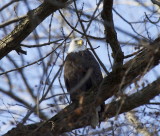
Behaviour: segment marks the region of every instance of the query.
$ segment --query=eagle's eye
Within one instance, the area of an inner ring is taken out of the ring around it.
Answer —
[[[76,40],[76,42],[75,40],[76,44],[80,46],[83,45],[83,40]]]

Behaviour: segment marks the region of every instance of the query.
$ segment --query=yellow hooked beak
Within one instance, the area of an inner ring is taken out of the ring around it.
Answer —
[[[82,44],[83,46],[83,40],[78,40],[77,43],[77,45],[81,46]]]

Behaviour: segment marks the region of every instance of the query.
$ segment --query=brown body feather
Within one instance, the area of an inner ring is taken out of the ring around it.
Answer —
[[[64,77],[65,83],[67,90],[70,94],[70,97],[73,103],[74,102],[80,104],[81,102],[81,98],[85,97],[85,93],[90,89],[93,87],[96,87],[98,92],[98,88],[103,78],[102,75],[99,64],[90,51],[86,50],[85,50],[83,51],[82,51],[70,53],[67,55],[64,66]],[[101,110],[103,110],[103,106],[105,105],[101,105]]]
[[[77,53],[72,53],[68,54],[65,61],[64,70],[64,77],[67,90],[70,94],[71,99],[73,102],[77,102],[80,100],[78,99],[80,95],[88,91],[93,86],[98,88],[103,78],[101,72],[100,67],[98,63],[90,51],[86,50],[85,51],[75,52]],[[81,85],[78,84],[82,83],[81,84]],[[82,81],[85,80],[84,82]]]

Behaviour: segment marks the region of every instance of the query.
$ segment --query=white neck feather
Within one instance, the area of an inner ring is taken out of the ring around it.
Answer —
[[[74,45],[76,44],[72,41],[69,46],[68,51],[68,53],[74,52],[78,52],[81,51],[86,50],[86,48],[83,44],[82,46]]]

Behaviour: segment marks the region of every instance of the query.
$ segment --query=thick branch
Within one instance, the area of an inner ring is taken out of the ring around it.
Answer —
[[[104,0],[103,3],[103,9],[101,15],[104,21],[105,32],[106,38],[106,42],[109,43],[112,49],[113,54],[114,62],[113,70],[116,70],[120,68],[123,64],[123,60],[124,56],[119,43],[117,38],[117,34],[114,27],[113,16],[112,12],[113,0]]]
[[[26,17],[19,23],[11,33],[1,40],[0,41],[0,59],[1,59],[9,53],[10,51],[18,49],[20,47],[20,43],[38,26],[42,21],[52,13],[61,8],[64,7],[67,0],[60,0],[63,2],[63,6],[62,7],[62,3],[60,4],[54,1],[50,4],[46,2],[42,3],[40,6],[35,9],[28,12]]]
[[[160,2],[156,0],[151,0],[153,4],[155,4],[159,6],[160,6]]]
[[[160,79],[157,79],[157,80],[150,84],[146,87],[144,88],[140,91],[131,95],[131,96],[126,97],[122,100],[121,100],[114,102],[110,103],[108,107],[108,105],[106,106],[107,108],[107,112],[105,113],[105,117],[106,117],[110,118],[115,116],[118,113],[115,111],[118,111],[119,110],[119,112],[118,114],[120,114],[131,110],[142,105],[146,104],[152,99],[156,96],[160,94]],[[120,111],[119,109],[120,106],[121,107]],[[124,100],[124,103],[121,102]],[[121,105],[122,103],[122,107]]]
[[[109,98],[114,94],[121,91],[124,87],[125,87],[139,79],[136,78],[139,78],[145,74],[155,66],[159,64],[160,56],[160,46],[159,48],[160,42],[160,37],[158,37],[155,41],[148,46],[148,49],[145,49],[135,57],[124,65],[121,70],[113,72],[105,78],[104,77],[103,83],[101,86],[101,88],[99,94],[98,93],[97,98],[96,105],[98,105],[102,103],[107,99]]]
[[[55,116],[45,123],[40,123],[36,125],[35,124],[31,125],[28,125],[27,128],[23,126],[17,127],[18,128],[12,130],[5,135],[8,136],[15,136],[20,135],[20,134],[25,136],[30,135],[37,135],[42,136],[46,135],[46,133],[51,135],[52,134],[55,136],[67,131],[70,131],[77,128],[84,127],[88,125],[88,120],[85,120],[87,115],[88,114],[84,111],[91,105],[85,106],[86,107],[76,109],[74,104],[71,104]],[[129,111],[135,108],[148,103],[151,99],[160,94],[160,79],[157,80],[140,91],[130,96],[124,98],[118,101],[116,101],[106,105],[105,119],[106,118],[110,118],[122,113]],[[82,119],[82,115],[84,115],[83,117]],[[118,108],[121,107],[121,109]],[[122,102],[123,100],[123,104]],[[54,123],[54,127],[53,125]],[[53,126],[53,130],[52,128]]]

